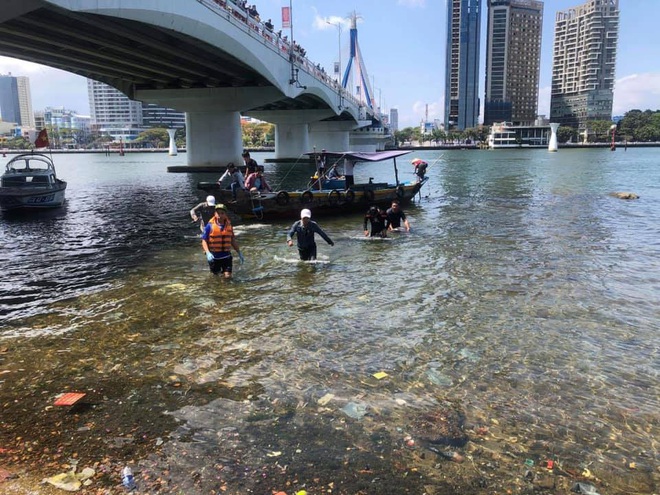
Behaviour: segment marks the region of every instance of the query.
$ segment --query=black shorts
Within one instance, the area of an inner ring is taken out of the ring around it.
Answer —
[[[315,243],[314,245],[306,248],[298,248],[300,259],[306,261],[311,260],[315,260],[317,255],[317,247]]]
[[[233,259],[232,255],[227,257],[213,260],[214,261],[209,262],[209,266],[210,270],[213,274],[226,273],[232,273]]]

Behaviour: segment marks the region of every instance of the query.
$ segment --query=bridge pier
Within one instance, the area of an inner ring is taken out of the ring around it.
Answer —
[[[324,149],[337,152],[348,151],[350,147],[349,139],[350,131],[355,128],[355,123],[348,121],[323,121],[311,123],[309,127],[310,141],[314,147],[318,150]]]
[[[187,163],[188,167],[224,167],[231,161],[238,166],[242,164],[241,154],[242,150],[242,137],[239,112],[223,112],[213,111],[209,112],[195,111],[186,113],[186,131]]]
[[[275,157],[277,161],[291,160],[295,161],[303,153],[310,151],[309,140],[308,124],[292,124],[278,123],[275,129]]]
[[[242,131],[240,117],[240,111],[248,106],[268,103],[278,98],[279,92],[273,87],[244,87],[242,88],[210,88],[151,90],[141,90],[136,93],[136,99],[164,106],[186,112],[186,130],[187,166],[191,169],[203,169],[224,167],[231,161],[238,166],[242,164]]]
[[[310,147],[310,126],[323,119],[335,116],[333,109],[322,109],[318,110],[269,110],[249,111],[244,114],[270,123],[275,124],[275,161],[297,161],[303,153],[311,152],[314,142]]]

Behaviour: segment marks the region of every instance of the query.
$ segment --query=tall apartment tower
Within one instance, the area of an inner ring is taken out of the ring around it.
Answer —
[[[15,123],[21,126],[35,128],[35,120],[32,105],[30,86],[28,77],[24,76],[15,77],[10,74],[6,75],[0,75],[0,114],[3,121]]]
[[[395,132],[399,130],[398,108],[391,108],[390,111],[390,128],[392,132]]]
[[[147,128],[155,127],[176,128],[182,128],[185,124],[185,113],[151,104],[143,104],[138,101],[131,100],[124,94],[115,88],[104,83],[88,79],[88,92],[92,126],[95,131],[109,134],[117,142],[120,138],[126,142],[134,139]]]
[[[619,22],[619,0],[590,0],[583,4],[556,14],[552,74],[550,117],[551,121],[583,130],[587,128],[587,122],[594,120],[612,120],[613,93],[615,78],[616,52]]]
[[[543,2],[538,0],[489,0],[485,86],[484,125],[491,125],[497,122],[510,122],[516,125],[532,125],[537,116],[543,15]]]
[[[478,86],[480,29],[481,19],[481,0],[447,0],[447,34],[445,84],[445,130],[464,130],[478,125],[479,108]]]

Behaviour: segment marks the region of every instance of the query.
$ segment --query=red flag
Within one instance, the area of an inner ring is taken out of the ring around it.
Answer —
[[[290,7],[282,7],[282,28],[290,28],[291,26]]]
[[[49,147],[49,142],[47,132],[47,131],[44,127],[39,133],[34,143],[35,147],[38,148]]]

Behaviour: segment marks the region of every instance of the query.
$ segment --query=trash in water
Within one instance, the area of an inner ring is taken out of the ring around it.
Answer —
[[[341,410],[350,417],[356,419],[360,419],[365,416],[367,408],[366,404],[351,402],[344,406]]]
[[[86,468],[76,475],[74,467],[74,470],[65,473],[61,473],[51,477],[43,479],[42,482],[47,483],[66,491],[76,491],[80,489],[83,483],[93,477],[96,472],[90,468]],[[89,481],[84,484],[89,484]]]
[[[128,491],[136,490],[137,486],[134,480],[133,470],[127,465],[122,471],[122,483]]]
[[[327,393],[317,401],[319,405],[324,406],[328,403],[334,398],[334,394],[330,393]]]
[[[576,482],[571,489],[572,492],[587,495],[601,495],[597,491],[595,486],[588,483],[580,482]]]
[[[390,376],[385,372],[382,371],[378,372],[373,374],[373,375],[376,379],[380,380],[388,376]]]
[[[55,406],[71,406],[77,403],[81,399],[87,395],[84,393],[70,392],[72,393],[65,393],[59,396],[58,398],[54,403]]]

